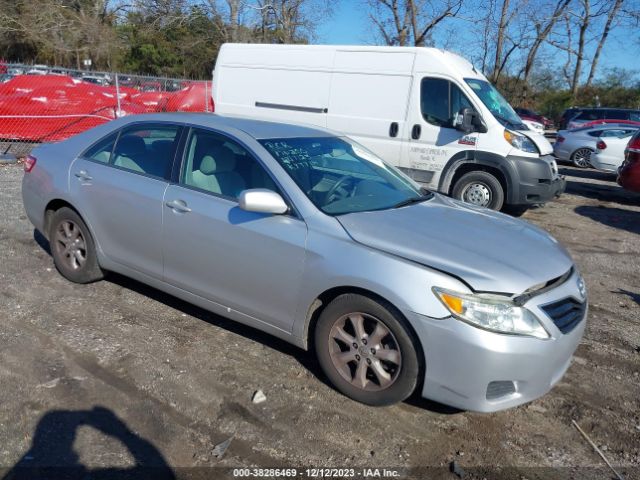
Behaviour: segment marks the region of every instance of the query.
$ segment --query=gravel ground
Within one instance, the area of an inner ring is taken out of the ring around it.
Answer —
[[[567,167],[568,193],[542,208],[528,211],[523,218],[548,230],[568,247],[586,279],[590,294],[590,316],[585,337],[566,376],[549,394],[531,404],[492,414],[461,412],[417,398],[388,408],[371,408],[348,400],[328,386],[312,356],[274,338],[189,305],[129,279],[113,275],[108,280],[82,287],[64,280],[53,267],[46,241],[34,231],[23,211],[20,195],[21,169],[17,166],[0,167],[0,475],[15,466],[45,465],[97,469],[116,476],[129,471],[135,479],[152,470],[153,478],[174,477],[233,478],[232,470],[214,470],[209,467],[356,467],[355,476],[374,478],[361,468],[435,468],[413,471],[415,478],[456,478],[451,466],[465,470],[464,478],[611,478],[613,474],[570,421],[575,420],[625,478],[640,478],[640,196],[621,191],[611,176]],[[234,437],[221,459],[214,446]],[[255,405],[250,398],[260,388],[267,400]]]

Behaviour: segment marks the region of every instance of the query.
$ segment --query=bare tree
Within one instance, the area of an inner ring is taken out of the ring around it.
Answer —
[[[585,86],[590,86],[595,75],[602,49],[607,40],[609,34],[613,24],[623,4],[623,0],[615,0],[609,11],[607,17],[604,27],[596,48],[587,80]]]
[[[541,6],[536,2],[534,11],[530,17],[530,20],[533,24],[535,31],[535,35],[530,43],[526,57],[524,66],[522,70],[523,74],[523,90],[522,95],[524,99],[528,96],[529,84],[535,61],[541,47],[544,43],[559,19],[561,18],[565,11],[571,0],[555,0],[555,3],[549,6],[551,13],[545,17],[540,15]]]
[[[446,0],[442,1],[428,0],[367,0],[370,10],[369,17],[386,45],[409,46],[424,46],[428,43],[433,32],[438,25],[446,19],[454,17],[459,13],[463,3],[463,0]]]

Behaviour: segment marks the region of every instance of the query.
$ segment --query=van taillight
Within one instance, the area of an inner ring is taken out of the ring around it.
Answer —
[[[564,137],[559,135],[556,140],[557,143],[562,143],[565,139]]]
[[[28,155],[24,160],[24,171],[27,173],[31,172],[34,167],[35,167],[37,160],[37,158],[31,155]]]
[[[603,150],[607,148],[607,144],[603,141],[601,140],[597,142],[596,147],[599,150]]]

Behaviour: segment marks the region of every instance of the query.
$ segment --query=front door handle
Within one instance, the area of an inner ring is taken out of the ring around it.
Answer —
[[[184,201],[180,200],[174,200],[172,201],[166,202],[166,206],[171,209],[177,212],[182,213],[186,213],[191,212],[191,210]]]
[[[412,129],[411,134],[411,138],[415,140],[419,139],[421,135],[421,127],[419,124],[415,124]]]
[[[88,173],[86,170],[81,170],[77,172],[76,171],[75,175],[79,180],[86,181],[90,181],[93,179]]]

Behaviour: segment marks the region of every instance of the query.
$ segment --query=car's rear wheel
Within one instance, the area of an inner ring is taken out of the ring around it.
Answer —
[[[367,404],[377,406],[389,405],[406,399],[415,390],[421,369],[420,362],[411,334],[405,326],[400,314],[391,305],[358,294],[344,294],[333,300],[321,313],[315,331],[315,347],[319,362],[324,372],[336,388],[345,395],[357,401]]]
[[[475,171],[464,174],[461,178],[457,180],[453,188],[453,197],[466,203],[488,208],[495,210],[500,210],[504,202],[504,190],[498,179],[490,173],[482,171]]]
[[[105,276],[98,263],[94,242],[86,225],[80,216],[72,209],[64,207],[56,211],[51,218],[49,233],[50,246],[55,265],[59,272],[67,279],[76,283],[90,283],[101,279]]]
[[[573,152],[571,156],[571,160],[574,166],[581,168],[586,168],[590,167],[589,159],[592,153],[592,151],[588,148],[580,148]]]

